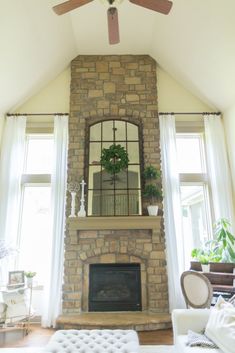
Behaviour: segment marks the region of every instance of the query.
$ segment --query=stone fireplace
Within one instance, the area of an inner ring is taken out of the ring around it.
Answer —
[[[146,216],[146,204],[142,203],[142,215],[134,216],[67,218],[65,245],[65,265],[63,295],[63,315],[66,316],[90,312],[89,296],[90,292],[89,283],[91,265],[105,266],[109,264],[117,267],[119,266],[136,265],[140,271],[140,303],[141,312],[161,313],[168,313],[168,291],[166,269],[165,244],[162,211],[158,217],[152,217]],[[101,120],[110,119],[117,119],[134,122],[141,126],[142,142],[141,150],[144,165],[151,164],[160,169],[159,128],[157,111],[156,64],[154,60],[148,56],[138,56],[124,55],[122,56],[79,56],[72,61],[71,68],[71,86],[69,132],[68,181],[74,181],[86,176],[86,161],[87,157],[86,142],[86,134],[87,126]],[[68,193],[67,206],[67,217],[70,211],[70,196]]]

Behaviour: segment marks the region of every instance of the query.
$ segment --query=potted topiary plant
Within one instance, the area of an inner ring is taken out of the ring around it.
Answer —
[[[147,206],[149,216],[157,216],[158,212],[158,205],[154,204],[158,201],[162,199],[162,193],[160,181],[160,175],[161,177],[160,171],[155,168],[154,166],[150,165],[145,168],[143,175],[145,181],[145,185],[143,193],[143,196],[147,198],[151,204]]]

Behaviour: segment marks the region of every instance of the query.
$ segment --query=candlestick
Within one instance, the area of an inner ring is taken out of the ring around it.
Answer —
[[[76,217],[75,211],[76,203],[76,194],[78,190],[79,192],[80,185],[79,187],[79,183],[75,182],[70,182],[68,185],[68,189],[71,194],[71,213],[69,217],[72,218],[72,217]]]
[[[84,180],[82,180],[81,184],[80,182],[81,188],[81,194],[80,205],[80,209],[78,213],[78,217],[86,217],[85,204],[84,192],[85,186],[86,184]]]
[[[72,217],[76,217],[75,210],[75,204],[76,192],[71,192],[71,213],[69,217],[71,218]]]

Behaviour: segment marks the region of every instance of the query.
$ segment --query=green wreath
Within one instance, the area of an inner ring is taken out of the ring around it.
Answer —
[[[128,154],[125,149],[125,148],[118,144],[118,145],[112,144],[109,148],[105,149],[106,148],[102,149],[100,162],[101,164],[107,172],[114,175],[127,168],[128,167],[129,157],[128,159]]]

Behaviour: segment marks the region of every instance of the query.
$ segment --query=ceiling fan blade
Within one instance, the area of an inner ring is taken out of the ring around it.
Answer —
[[[116,44],[120,42],[119,33],[118,14],[118,12],[116,8],[114,7],[110,7],[107,11],[108,24],[109,42],[112,46],[112,44]]]
[[[154,11],[159,12],[163,14],[168,14],[170,11],[173,4],[172,1],[166,0],[128,0],[132,3],[146,8]]]
[[[94,0],[71,0],[64,2],[53,7],[54,12],[58,15],[61,15],[66,13],[79,7],[87,4]]]

